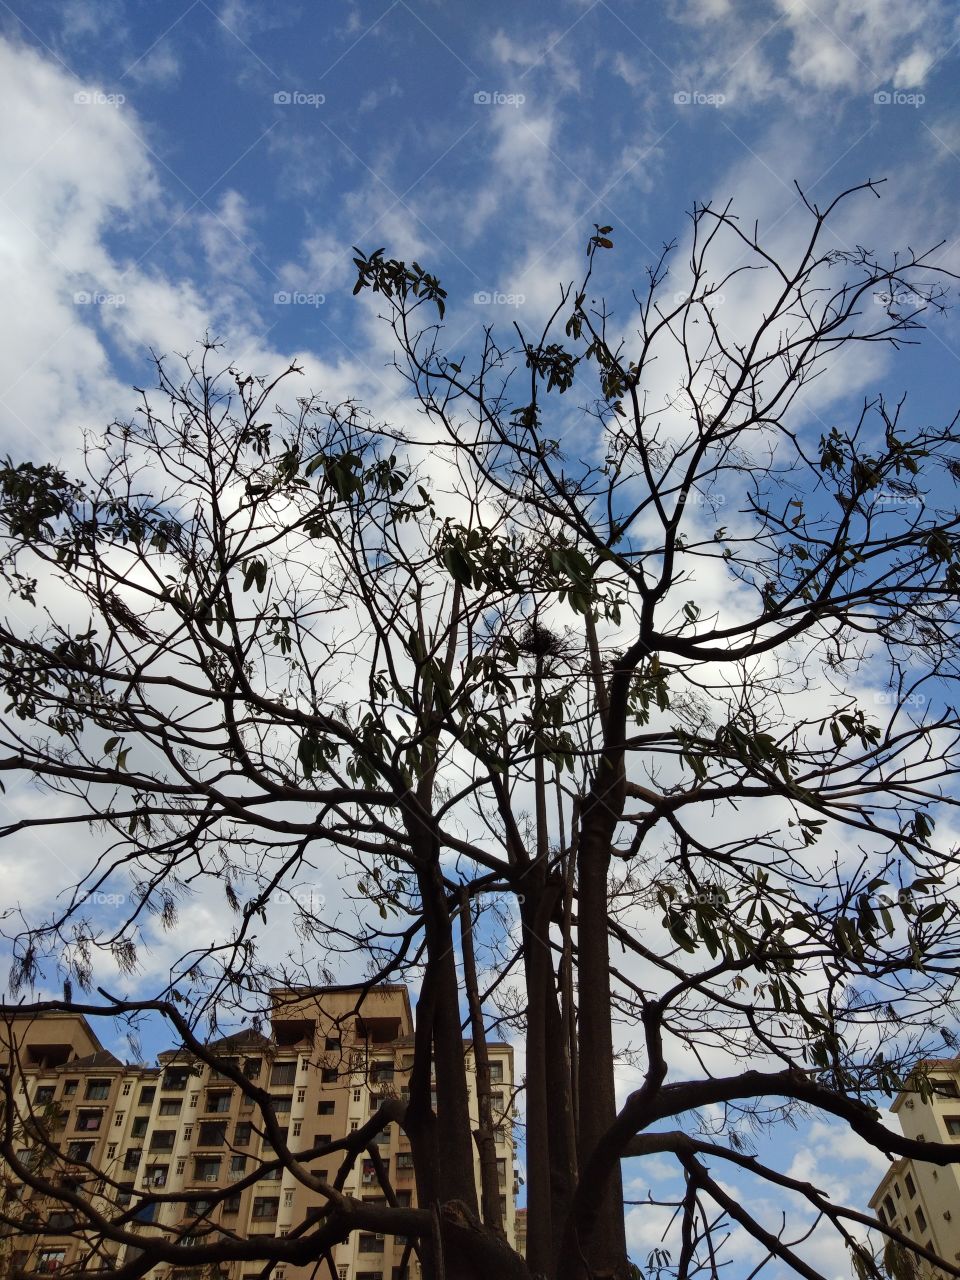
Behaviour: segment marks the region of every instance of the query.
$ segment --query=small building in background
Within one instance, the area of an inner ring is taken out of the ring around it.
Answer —
[[[898,1159],[891,1164],[870,1200],[870,1207],[882,1221],[897,1228],[913,1241],[928,1248],[955,1265],[960,1264],[960,1165],[939,1166],[920,1161]],[[920,1062],[891,1106],[905,1137],[918,1141],[960,1142],[960,1057],[950,1059],[932,1059]],[[941,1276],[942,1272],[920,1261],[918,1275],[927,1280]]]

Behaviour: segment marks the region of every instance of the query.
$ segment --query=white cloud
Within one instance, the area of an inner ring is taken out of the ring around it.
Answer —
[[[139,83],[147,85],[157,85],[168,86],[177,81],[182,73],[182,65],[170,40],[161,40],[131,65],[126,74]]]
[[[748,103],[779,96],[814,113],[821,104],[811,94],[865,94],[885,85],[906,89],[920,87],[957,35],[957,11],[947,0],[920,0],[907,6],[895,0],[770,0],[754,6],[733,8],[724,0],[690,0],[672,14],[692,36],[683,71],[693,85],[705,92],[724,92],[729,103]]]

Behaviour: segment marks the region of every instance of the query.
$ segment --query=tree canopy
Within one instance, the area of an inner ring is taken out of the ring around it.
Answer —
[[[493,1249],[501,1227],[495,1183],[476,1194],[462,1042],[506,1025],[523,1042],[529,1273],[559,1280],[628,1275],[621,1164],[672,1155],[684,1175],[668,1255],[636,1260],[665,1276],[717,1275],[722,1219],[799,1276],[816,1277],[795,1224],[822,1214],[842,1236],[862,1277],[931,1254],[894,1228],[759,1160],[744,1147],[750,1123],[820,1112],[883,1152],[947,1164],[960,1159],[953,1146],[908,1141],[883,1124],[878,1108],[920,1058],[951,1043],[960,948],[949,825],[960,725],[953,703],[960,575],[959,423],[918,424],[906,399],[842,403],[843,361],[919,339],[926,312],[943,308],[949,281],[933,251],[887,256],[834,247],[839,206],[879,193],[870,183],[819,207],[805,196],[806,241],[788,261],[725,207],[695,206],[682,260],[670,245],[616,310],[601,299],[608,281],[624,293],[613,228],[594,228],[582,281],[566,287],[540,333],[485,331],[479,345],[453,349],[440,279],[381,250],[357,249],[355,293],[373,294],[396,338],[396,367],[411,393],[402,423],[290,390],[298,366],[267,378],[236,370],[210,339],[197,357],[161,360],[134,416],[86,439],[83,464],[9,458],[0,470],[0,564],[11,598],[0,631],[0,766],[9,787],[38,789],[0,827],[9,842],[41,834],[78,845],[76,881],[47,920],[7,912],[14,1001],[50,1008],[32,990],[59,972],[89,1014],[160,1013],[201,1057],[203,1027],[252,1013],[271,983],[317,981],[351,967],[371,982],[406,979],[416,988],[417,1042],[410,1102],[396,1114],[412,1141],[420,1211],[393,1209],[432,1278],[490,1274],[489,1256],[456,1245],[464,1216]],[[148,916],[173,924],[185,897],[214,887],[226,898],[223,935],[186,951],[157,990],[130,1000],[102,976],[104,954],[135,979]],[[264,1264],[317,1257],[359,1223],[334,1188],[325,1214],[295,1237],[257,1241]],[[723,1188],[733,1171],[794,1198],[798,1218],[784,1230]],[[257,933],[282,893],[296,896],[299,941],[278,958]],[[327,904],[294,891],[319,871],[344,892]],[[130,909],[104,916],[95,901],[123,883]],[[639,1072],[639,1087],[617,1099],[617,1063]],[[230,1242],[206,1241],[203,1262],[231,1259]],[[121,1210],[95,1230],[123,1242]],[[131,1280],[152,1266],[149,1252],[121,1268]],[[168,1261],[201,1256],[174,1238]],[[281,1138],[276,1157],[308,1178]],[[16,1169],[16,1143],[8,1132],[2,1155]],[[820,418],[822,374],[831,418]]]

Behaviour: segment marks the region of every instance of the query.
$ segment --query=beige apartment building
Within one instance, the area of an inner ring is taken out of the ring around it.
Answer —
[[[960,1264],[960,1165],[939,1167],[925,1162],[899,1159],[892,1163],[870,1200],[870,1207],[881,1220],[896,1226],[911,1239],[935,1251],[946,1261]],[[923,1061],[891,1105],[905,1137],[920,1141],[960,1142],[960,1060],[960,1056],[952,1059],[936,1059]],[[943,1273],[930,1265],[920,1264],[919,1274],[925,1280],[939,1280]]]
[[[126,1065],[104,1049],[83,1017],[60,1013],[13,1021],[8,1031],[0,1025],[0,1057],[15,1080],[21,1158],[44,1162],[44,1173],[116,1213],[116,1205],[130,1209],[137,1233],[145,1237],[164,1228],[196,1238],[223,1230],[245,1237],[284,1235],[323,1203],[284,1170],[278,1170],[209,1207],[202,1198],[190,1215],[181,1205],[149,1201],[150,1192],[224,1190],[248,1177],[273,1150],[262,1135],[259,1109],[228,1076],[179,1050],[160,1053],[157,1067]],[[363,991],[353,986],[274,992],[268,1030],[248,1029],[209,1043],[208,1049],[268,1091],[291,1150],[342,1137],[366,1123],[385,1097],[405,1095],[413,1053],[413,1021],[406,987],[394,985]],[[77,1236],[70,1213],[27,1192],[6,1170],[0,1192],[35,1231],[27,1235],[0,1224],[0,1279],[49,1274],[76,1264],[98,1267],[122,1264],[126,1252],[91,1254],[92,1243]],[[516,1242],[513,1054],[509,1044],[489,1044],[499,1173],[506,1230],[511,1244]],[[338,1280],[399,1280],[404,1242],[372,1233],[356,1233],[334,1252]],[[395,1123],[378,1140],[378,1149],[400,1203],[416,1203],[410,1144]],[[371,1159],[358,1160],[344,1188],[358,1199],[383,1198]],[[149,1273],[151,1280],[200,1280],[200,1273],[159,1265]],[[477,1094],[472,1045],[464,1042],[473,1119],[477,1123]],[[322,1180],[333,1180],[342,1156],[335,1153],[310,1165]],[[237,1264],[220,1270],[226,1280],[249,1280],[262,1267]],[[274,1280],[306,1280],[316,1268],[277,1267]],[[40,1129],[48,1135],[48,1147],[36,1139]],[[420,1274],[412,1256],[408,1276]]]

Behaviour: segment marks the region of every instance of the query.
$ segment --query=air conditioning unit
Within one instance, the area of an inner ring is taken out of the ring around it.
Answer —
[[[385,1237],[383,1233],[377,1233],[375,1236],[375,1240],[380,1241],[384,1241]]]

